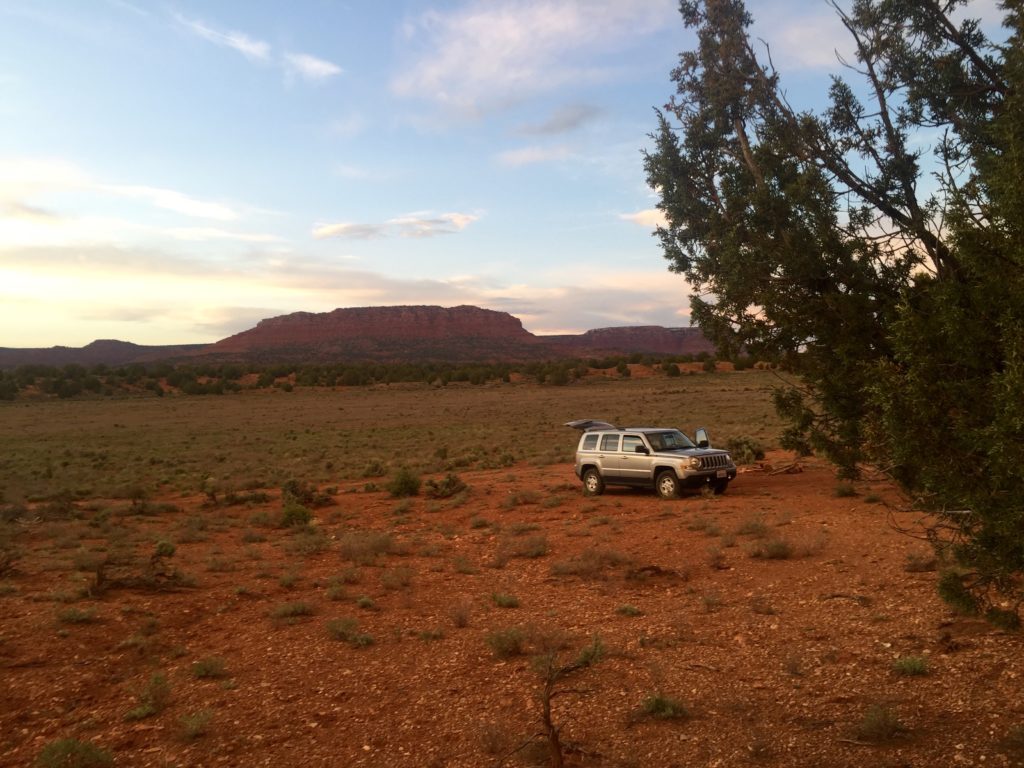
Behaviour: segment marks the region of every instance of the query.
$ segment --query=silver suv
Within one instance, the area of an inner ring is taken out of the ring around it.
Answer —
[[[616,427],[605,422],[590,420],[576,420],[565,425],[582,431],[575,458],[575,473],[582,481],[585,493],[589,495],[602,494],[606,485],[618,485],[654,488],[662,498],[676,498],[681,489],[711,488],[715,494],[723,494],[736,475],[736,467],[726,451],[711,448],[706,429],[697,429],[694,442],[677,429],[650,427]]]

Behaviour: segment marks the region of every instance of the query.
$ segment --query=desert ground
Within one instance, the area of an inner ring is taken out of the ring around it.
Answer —
[[[858,481],[840,481],[827,463],[778,451],[769,373],[747,372],[548,387],[525,386],[367,389],[117,401],[17,402],[0,407],[0,483],[4,491],[0,587],[0,766],[31,766],[55,740],[73,738],[107,751],[117,766],[550,766],[541,717],[546,679],[566,766],[999,766],[1024,764],[1021,636],[954,613],[935,596],[936,567],[916,513],[885,477],[868,469]],[[581,417],[711,428],[712,438],[752,438],[770,449],[764,463],[745,465],[727,493],[660,500],[649,492],[617,489],[585,498],[571,466],[575,435],[560,423]],[[436,485],[397,499],[386,488],[403,465]],[[445,488],[452,473],[467,487]]]

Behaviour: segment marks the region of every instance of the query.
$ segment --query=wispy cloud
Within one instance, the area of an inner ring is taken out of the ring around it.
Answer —
[[[644,36],[671,22],[675,15],[673,0],[515,0],[499,3],[477,0],[451,12],[428,11],[406,25],[407,43],[419,52],[409,67],[392,81],[393,90],[400,95],[426,98],[471,114],[507,105],[533,94],[572,84],[590,83],[608,77],[608,71],[595,62],[594,56]]]
[[[270,57],[271,46],[266,42],[253,38],[242,32],[217,30],[201,21],[189,19],[179,14],[175,14],[175,19],[183,26],[194,34],[212,43],[233,49],[252,60],[266,61]]]
[[[663,212],[656,208],[652,208],[628,214],[620,214],[619,218],[625,221],[631,222],[649,229],[653,229],[659,226],[663,227],[667,227],[668,222]]]
[[[276,58],[270,44],[240,31],[217,29],[202,21],[188,18],[180,14],[174,14],[175,21],[193,34],[211,43],[237,51],[250,60],[259,62],[274,63],[282,69],[289,78],[297,77],[310,82],[322,82],[342,73],[342,68],[333,62],[307,53],[299,52],[288,52]]]
[[[372,239],[393,236],[408,238],[426,238],[441,235],[458,233],[480,218],[476,215],[454,212],[450,213],[436,214],[429,212],[416,212],[392,218],[380,224],[343,222],[317,224],[312,231],[313,237],[317,239],[339,238],[344,239]]]
[[[374,224],[362,224],[347,222],[338,222],[340,223],[320,224],[314,227],[312,234],[314,238],[319,239],[339,238],[344,239],[373,239],[384,237],[386,233],[384,225]]]
[[[557,109],[545,120],[538,123],[526,124],[519,126],[518,133],[525,135],[538,135],[542,136],[564,134],[575,130],[603,114],[603,110],[596,106],[585,104],[568,104]]]
[[[121,185],[98,185],[96,189],[120,196],[146,200],[156,207],[182,214],[190,217],[226,221],[238,219],[238,213],[224,204],[200,200],[174,190],[145,186]]]
[[[322,81],[343,73],[341,67],[329,61],[304,53],[288,53],[282,58],[287,72],[292,75],[296,75],[310,81]]]

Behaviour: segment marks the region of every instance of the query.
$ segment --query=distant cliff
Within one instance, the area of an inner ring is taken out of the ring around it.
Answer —
[[[576,335],[537,336],[524,329],[520,320],[510,314],[471,306],[392,306],[386,307],[343,308],[324,313],[298,312],[262,320],[255,327],[209,345],[142,346],[120,341],[97,341],[81,348],[18,349],[0,348],[0,367],[8,368],[25,364],[64,365],[71,363],[119,365],[164,360],[175,362],[232,362],[262,364],[277,362],[353,362],[357,361],[412,362],[431,360],[454,362],[506,362],[646,353],[672,356],[715,351],[699,329],[650,326],[603,328]]]

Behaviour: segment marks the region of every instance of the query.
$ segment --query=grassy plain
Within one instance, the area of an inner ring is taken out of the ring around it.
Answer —
[[[561,424],[575,418],[598,418],[621,424],[674,425],[690,433],[696,426],[707,426],[717,444],[731,437],[751,437],[771,448],[780,428],[769,399],[777,378],[770,372],[748,371],[740,373],[620,379],[591,378],[565,387],[510,384],[429,386],[397,385],[362,388],[297,388],[292,392],[262,390],[222,396],[18,401],[0,404],[0,490],[8,500],[49,497],[65,491],[78,498],[111,498],[197,492],[211,479],[222,490],[278,486],[292,478],[323,484],[360,478],[375,461],[386,471],[403,464],[419,472],[497,467],[519,462],[539,464],[570,460],[578,435]]]
[[[771,448],[778,426],[769,404],[770,373],[748,373],[588,382],[567,387],[509,386],[320,390],[156,399],[15,402],[0,408],[5,503],[0,511],[0,765],[178,767],[201,765],[516,768],[553,765],[547,726],[557,727],[565,767],[657,768],[673,765],[863,766],[1018,765],[1024,760],[1023,637],[952,612],[935,597],[936,563],[925,545],[892,525],[913,529],[915,516],[884,476],[839,482],[827,463],[803,459],[799,474],[743,471],[724,496],[698,495],[664,502],[649,492],[615,489],[599,497],[583,497],[570,462],[576,435],[560,424],[576,417],[709,427],[716,442],[747,436]],[[428,474],[420,496],[395,498],[383,488],[401,464]],[[237,503],[226,504],[226,489],[247,487]],[[777,451],[767,459],[778,468],[793,458]],[[362,476],[374,460],[384,477]],[[466,486],[442,482],[454,469]],[[430,488],[452,491],[440,499],[425,495]]]

